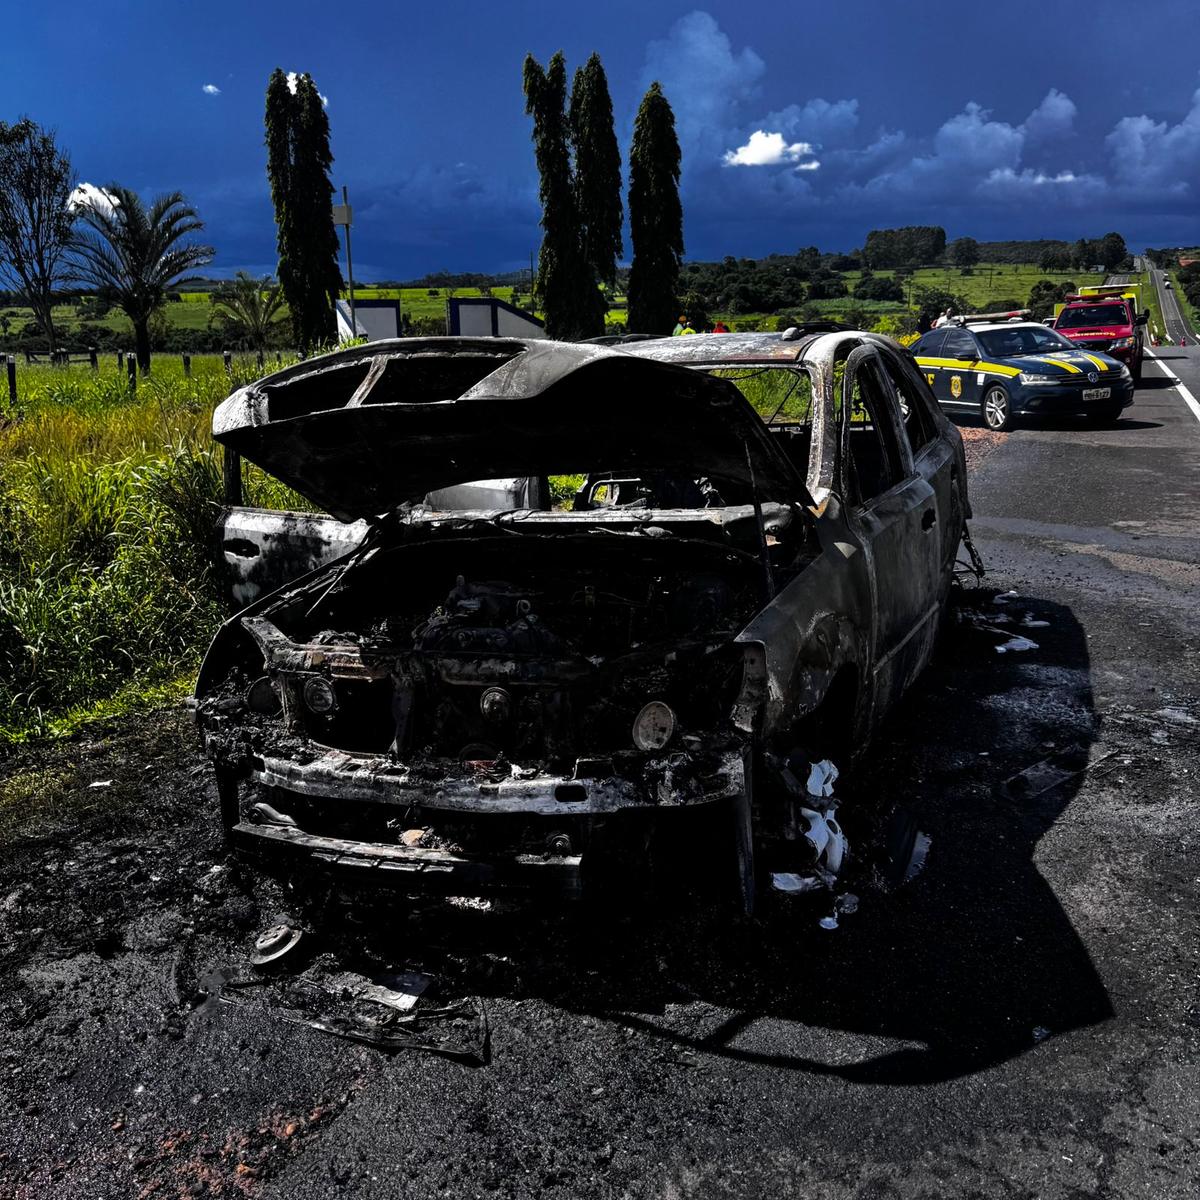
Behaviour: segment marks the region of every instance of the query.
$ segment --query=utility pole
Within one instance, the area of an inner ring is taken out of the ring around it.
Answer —
[[[351,250],[351,235],[352,211],[348,199],[348,187],[342,186],[343,204],[333,206],[333,219],[335,226],[340,225],[344,227],[346,247],[351,333],[353,337],[358,337],[357,328]]]

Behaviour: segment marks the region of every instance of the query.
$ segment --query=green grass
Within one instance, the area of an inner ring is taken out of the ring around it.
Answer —
[[[192,377],[185,378],[177,356],[163,356],[133,392],[126,377],[108,366],[98,371],[20,366],[20,406],[0,421],[0,743],[74,730],[100,703],[113,712],[160,694],[191,671],[221,615],[211,535],[223,492],[220,454],[210,437],[211,412],[232,386],[218,356],[196,357]],[[263,472],[246,465],[244,479],[247,502],[268,507],[306,507],[301,500]],[[255,368],[240,365],[234,375],[251,377]]]

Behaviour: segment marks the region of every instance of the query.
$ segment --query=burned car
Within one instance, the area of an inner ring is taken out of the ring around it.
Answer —
[[[271,512],[231,506],[222,518],[222,550],[240,611],[217,632],[196,687],[196,720],[217,776],[222,819],[232,844],[289,870],[324,870],[408,891],[468,895],[545,884],[573,892],[627,863],[629,848],[701,836],[747,910],[765,873],[831,886],[847,855],[826,760],[850,760],[927,663],[945,607],[968,511],[963,447],[907,351],[864,332],[784,333],[669,338],[616,347],[498,339],[404,339],[370,344],[293,366],[233,393],[214,413],[213,430],[231,462],[245,455],[329,515]]]

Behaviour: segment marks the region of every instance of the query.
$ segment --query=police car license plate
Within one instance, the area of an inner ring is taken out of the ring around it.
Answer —
[[[1111,388],[1096,388],[1083,390],[1083,399],[1088,401],[1105,399],[1110,397]]]

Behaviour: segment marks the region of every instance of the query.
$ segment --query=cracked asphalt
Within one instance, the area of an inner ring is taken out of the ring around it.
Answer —
[[[1037,649],[999,656],[995,638],[966,624],[949,633],[934,664],[845,790],[844,817],[853,835],[853,807],[902,805],[933,841],[924,872],[896,893],[863,885],[859,909],[826,932],[811,905],[777,903],[749,928],[733,929],[693,911],[684,892],[651,900],[623,921],[539,912],[336,912],[323,930],[328,961],[429,970],[450,994],[481,997],[490,1023],[490,1061],[475,1067],[421,1052],[386,1053],[278,1020],[268,1006],[206,1002],[202,980],[214,969],[244,965],[254,932],[289,901],[226,861],[214,832],[216,800],[183,711],[173,709],[0,761],[0,958],[7,986],[0,995],[0,1197],[726,1197],[1195,1197],[1200,1186],[1198,930],[1200,723],[1200,426],[1160,368],[1149,369],[1135,405],[1113,430],[1065,422],[972,441],[973,528],[1000,605]],[[1160,363],[1186,381],[1197,373],[1187,352],[1164,347]]]

